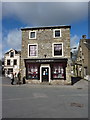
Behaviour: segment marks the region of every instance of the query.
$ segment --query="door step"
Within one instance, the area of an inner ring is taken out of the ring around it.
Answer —
[[[48,82],[43,82],[39,84],[43,85],[50,85],[50,83]]]

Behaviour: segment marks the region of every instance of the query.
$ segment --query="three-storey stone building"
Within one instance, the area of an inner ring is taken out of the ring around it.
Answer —
[[[33,82],[37,83],[48,82],[52,84],[55,83],[71,83],[70,68],[70,30],[71,26],[48,26],[46,27],[42,27],[26,28],[22,28],[22,42],[21,59],[21,71],[22,79],[25,75],[28,82]]]

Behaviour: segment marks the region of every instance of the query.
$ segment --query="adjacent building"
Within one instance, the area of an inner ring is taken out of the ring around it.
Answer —
[[[60,84],[62,83],[71,84],[71,80],[70,61],[70,30],[71,26],[67,26],[63,25],[65,26],[53,26],[39,27],[27,28],[23,28],[21,29],[22,33],[22,40],[21,59],[21,73],[22,79],[25,75],[27,82],[34,83],[40,83],[47,82],[53,84]]]
[[[78,77],[86,78],[90,76],[90,39],[86,39],[86,35],[84,35],[83,35],[81,40],[80,38],[80,41],[78,51],[76,63],[76,73]]]
[[[20,66],[21,66],[20,62],[21,58],[21,51],[18,51],[14,49],[10,49],[9,51],[5,53],[4,58],[4,66],[5,76],[9,76],[11,72],[12,73],[13,72],[14,74],[15,72],[17,75],[20,70]]]

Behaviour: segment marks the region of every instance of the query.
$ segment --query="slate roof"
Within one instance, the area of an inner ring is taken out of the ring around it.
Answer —
[[[69,25],[60,25],[58,26],[46,26],[34,27],[29,27],[21,28],[21,30],[30,30],[43,29],[53,29],[58,28],[56,29],[61,28],[71,28],[71,26]]]

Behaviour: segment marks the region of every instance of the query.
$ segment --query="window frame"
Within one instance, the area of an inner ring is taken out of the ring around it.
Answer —
[[[33,58],[36,57],[34,58],[38,57],[38,44],[36,43],[32,44],[28,44],[28,56],[29,58]],[[37,47],[36,56],[29,56],[29,50],[30,52],[29,47],[31,45],[36,45]]]
[[[54,29],[53,32],[53,38],[58,38],[62,37],[61,33],[61,29]],[[55,36],[55,31],[56,31],[59,30],[60,32],[60,36],[58,37]]]
[[[36,39],[36,31],[29,31],[29,39]],[[31,38],[31,33],[34,32],[35,32],[35,37],[33,38]]]
[[[63,57],[64,56],[63,49],[63,42],[55,42],[57,43],[52,43],[52,56],[55,57]],[[59,45],[57,44],[62,44],[62,55],[54,55],[54,45],[56,44]]]

